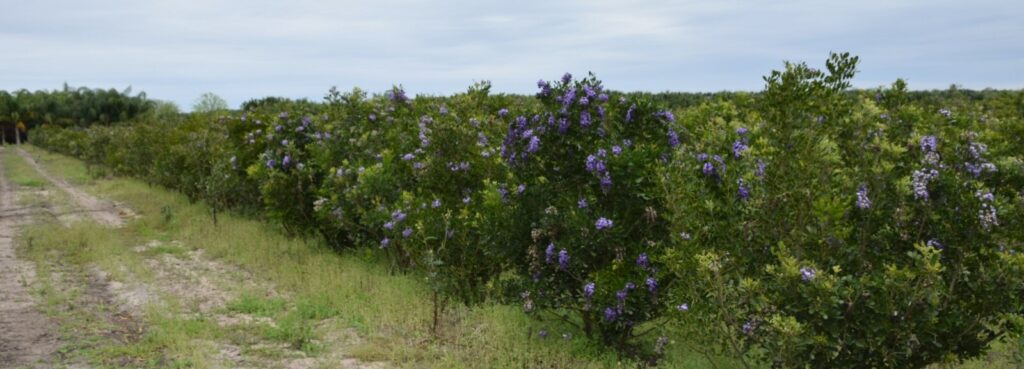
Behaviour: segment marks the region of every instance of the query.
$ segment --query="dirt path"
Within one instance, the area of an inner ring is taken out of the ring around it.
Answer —
[[[25,151],[19,148],[17,152],[23,158],[45,179],[71,196],[74,202],[91,215],[96,221],[110,226],[117,227],[121,226],[125,223],[122,217],[130,214],[127,210],[118,207],[112,203],[105,202],[79,190],[60,178],[56,178],[52,176],[45,170]]]
[[[27,223],[32,213],[31,209],[20,208],[15,205],[17,192],[7,181],[2,162],[0,162],[0,368],[47,367],[59,346],[55,327],[49,318],[37,310],[28,289],[35,279],[35,270],[33,264],[17,259],[15,255],[13,239],[18,225]]]

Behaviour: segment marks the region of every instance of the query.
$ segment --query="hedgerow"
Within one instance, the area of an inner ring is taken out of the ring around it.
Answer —
[[[232,209],[262,215],[294,235],[317,234],[336,248],[365,247],[386,259],[396,272],[422,273],[433,291],[438,315],[450,298],[469,305],[490,299],[518,304],[542,321],[558,320],[623,353],[657,360],[671,337],[684,337],[695,349],[779,367],[919,367],[979,356],[991,342],[1018,332],[1024,291],[1024,259],[1021,255],[1024,160],[1022,118],[1007,106],[960,99],[924,99],[907,91],[902,80],[882,89],[850,91],[857,58],[833,54],[823,71],[794,63],[765,77],[765,92],[696,101],[684,109],[668,107],[664,98],[611,91],[593,76],[538,82],[534,98],[493,95],[485,82],[450,97],[408,96],[400,86],[373,97],[358,89],[345,93],[332,89],[321,104],[268,100],[228,115],[194,114],[182,122],[141,121],[125,125],[64,128],[45,126],[33,131],[33,142],[110,170],[176,189],[219,210]]]

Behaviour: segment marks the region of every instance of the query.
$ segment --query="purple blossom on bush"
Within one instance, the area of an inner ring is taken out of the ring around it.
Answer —
[[[405,161],[410,161],[414,159],[415,159],[415,155],[411,153],[406,153],[408,154],[403,155],[402,159]]]
[[[434,199],[432,203],[432,207],[434,208],[438,208],[441,207],[441,200],[439,199]]]
[[[645,253],[641,253],[638,257],[636,262],[638,266],[640,266],[642,270],[647,270],[649,267],[649,258],[647,254]]]
[[[375,121],[377,118],[376,114],[372,113],[371,112],[368,116],[368,119],[371,121]]]
[[[658,287],[658,285],[656,279],[652,277],[648,277],[645,282],[646,285],[650,293],[655,293]]]
[[[679,146],[680,144],[679,137],[676,131],[672,129],[668,129],[668,143],[670,147],[675,148]]]
[[[810,267],[801,267],[800,270],[802,280],[806,281],[810,281],[813,280],[816,276],[816,270]]]
[[[936,136],[932,135],[928,135],[921,138],[920,143],[921,150],[925,152],[931,152],[937,150],[937,141]]]
[[[764,176],[767,165],[763,160],[759,159],[757,159],[757,161],[755,171],[755,175],[759,178],[763,178]]]
[[[448,111],[447,107],[443,105],[439,107],[439,114],[442,115],[447,115],[449,111]]]
[[[683,303],[677,306],[676,305],[676,309],[681,312],[686,312],[689,310],[689,306],[687,303]]]
[[[550,242],[545,251],[545,263],[550,264],[554,262],[555,248],[554,244]]]
[[[744,201],[748,199],[750,195],[749,190],[745,185],[743,180],[738,178],[737,183],[738,185],[737,194],[740,199],[740,200]]]
[[[386,237],[382,239],[380,243],[380,247],[381,249],[385,249],[389,246],[390,242],[389,238]]]
[[[941,243],[935,239],[931,239],[925,244],[928,246],[940,250],[945,248],[945,246]]]
[[[568,270],[569,265],[570,257],[566,249],[561,249],[558,254],[558,259],[559,269],[563,271]]]
[[[627,110],[625,118],[625,122],[628,123],[633,121],[634,115],[636,107],[635,103],[634,105],[633,103]]]
[[[636,284],[632,282],[627,282],[624,286],[625,291],[632,291],[636,289]]]
[[[289,166],[292,160],[290,155],[285,155],[283,159],[282,160],[282,167],[286,167]]]
[[[394,222],[392,221],[387,221],[383,226],[384,228],[388,230],[392,230],[394,227]]]
[[[664,110],[655,114],[655,116],[659,117],[669,122],[674,122],[675,120],[674,114],[670,111],[668,110]]]
[[[392,218],[396,223],[401,222],[405,219],[407,215],[399,209],[400,210],[395,210],[391,215]]]
[[[583,106],[589,105],[589,101],[588,97],[584,96],[583,96],[579,98],[578,103]]]
[[[593,173],[602,173],[606,171],[606,167],[604,161],[600,160],[597,156],[593,155],[588,155],[585,165],[586,170]]]
[[[579,116],[580,126],[583,127],[589,127],[591,124],[591,117],[589,112],[585,110],[580,112],[580,118]]]
[[[596,286],[594,282],[589,282],[583,287],[584,297],[588,300],[592,298],[595,292]]]
[[[503,108],[498,111],[498,113],[499,117],[503,118],[507,116],[509,114],[509,110],[507,108]]]
[[[586,199],[584,198],[580,198],[577,203],[578,208],[583,209],[587,208],[588,207],[588,203]]]
[[[733,152],[735,158],[741,158],[742,154],[750,148],[747,145],[741,141],[735,141],[733,144],[732,148]]]
[[[705,162],[703,165],[702,170],[703,174],[709,177],[715,176],[716,174],[716,169],[712,163],[710,162]]]
[[[392,102],[399,103],[405,103],[408,99],[404,90],[398,87],[396,87],[387,92],[387,96]]]
[[[617,156],[621,155],[621,154],[623,150],[621,146],[615,145],[613,147],[612,145],[611,151],[613,155]]]
[[[613,225],[613,221],[609,219],[602,217],[601,217],[596,221],[595,226],[597,230],[603,230],[611,228]]]
[[[743,333],[750,336],[757,327],[756,323],[753,321],[749,321],[745,322],[741,329]]]
[[[628,296],[628,291],[626,290],[621,290],[616,292],[616,297],[618,301],[618,306],[621,311],[624,306],[625,302]]]
[[[866,184],[861,184],[858,189],[857,193],[857,197],[856,206],[860,209],[869,209],[872,205],[872,203],[868,196],[868,189]]]
[[[561,81],[564,84],[568,84],[572,79],[572,75],[569,73],[567,72],[562,76]]]
[[[610,176],[606,171],[605,174],[601,176],[599,181],[602,191],[606,193],[611,190],[611,188],[613,184],[612,180]]]
[[[550,95],[551,93],[551,88],[550,83],[547,82],[542,79],[541,79],[537,81],[537,86],[541,91],[537,95],[545,97]]]
[[[538,136],[534,136],[532,137],[531,137],[526,150],[527,150],[528,153],[534,153],[538,151],[539,149],[540,142],[540,138]]]
[[[616,310],[611,307],[606,307],[605,311],[604,312],[604,318],[606,322],[613,322],[617,319],[617,314]]]
[[[939,108],[939,113],[948,119],[952,119],[952,114],[950,110],[945,108],[941,108],[940,110]]]
[[[517,195],[521,195],[525,192],[526,188],[526,185],[524,184],[519,184],[517,187]]]
[[[939,173],[933,169],[923,169],[921,170],[915,170],[912,174],[912,187],[915,198],[919,200],[928,200],[929,198],[928,185],[930,181],[937,177]]]
[[[737,127],[736,133],[741,136],[747,135],[746,134],[750,131],[745,127],[739,127],[738,129]]]
[[[272,169],[276,166],[276,161],[272,159],[270,159],[266,161],[266,164],[267,168]]]
[[[414,231],[410,228],[405,228],[402,232],[402,236],[405,238],[407,238],[411,236],[413,232]]]

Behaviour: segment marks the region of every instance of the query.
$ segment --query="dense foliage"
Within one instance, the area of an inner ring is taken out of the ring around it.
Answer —
[[[398,270],[423,274],[434,291],[438,310],[447,298],[473,304],[489,298],[520,303],[527,313],[577,326],[581,333],[630,355],[658,357],[672,334],[702,350],[781,367],[917,367],[980,355],[991,341],[1013,334],[1020,327],[1024,289],[1024,256],[1020,255],[1024,215],[1024,118],[1017,92],[919,94],[908,92],[902,80],[883,90],[850,91],[857,58],[833,54],[822,71],[794,63],[765,77],[766,90],[758,94],[679,95],[621,94],[605,88],[594,76],[539,82],[535,98],[492,95],[484,82],[451,97],[408,97],[399,86],[379,96],[331,90],[322,104],[274,98],[250,101],[243,112],[195,114],[183,122],[145,119],[130,125],[79,128],[41,127],[35,144],[123,173],[176,189],[219,210],[230,209],[266,216],[293,234],[317,233],[337,248],[368,246]]]
[[[148,100],[143,92],[133,96],[130,88],[123,91],[98,89],[74,88],[65,85],[62,90],[46,91],[35,91],[21,90],[10,92],[0,90],[0,123],[9,122],[22,122],[30,129],[45,124],[61,126],[88,126],[96,124],[106,124],[129,120],[154,109],[155,102]]]

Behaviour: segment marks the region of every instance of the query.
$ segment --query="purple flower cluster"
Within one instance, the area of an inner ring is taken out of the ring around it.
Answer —
[[[968,145],[968,153],[970,157],[970,160],[964,164],[965,169],[977,179],[984,172],[994,172],[998,171],[996,166],[985,159],[982,155],[989,151],[986,144],[975,142],[970,142]]]
[[[647,270],[650,266],[649,256],[645,253],[641,253],[638,257],[636,262],[639,267],[643,270]]]
[[[559,269],[563,271],[567,271],[569,267],[570,257],[566,249],[561,249],[558,254],[558,259]]]
[[[979,223],[984,231],[989,231],[993,227],[999,225],[997,214],[997,210],[994,205],[994,195],[989,191],[977,190],[976,196],[981,203],[981,207],[978,212]]]
[[[598,230],[605,230],[610,228],[613,227],[613,221],[609,219],[602,217],[600,217],[596,222],[594,227]]]
[[[948,119],[952,119],[952,113],[949,109],[945,108],[941,108],[938,112],[942,115]]]
[[[668,131],[668,143],[670,147],[675,148],[679,146],[680,144],[678,133],[674,130],[670,128]]]
[[[453,172],[463,171],[467,171],[471,168],[471,164],[469,162],[463,161],[461,162],[448,162],[447,165],[448,169]]]
[[[861,184],[858,189],[857,194],[856,192],[857,197],[856,206],[860,209],[867,209],[871,208],[872,202],[868,196],[868,189],[866,184]]]
[[[742,154],[749,149],[749,148],[746,143],[745,144],[742,140],[738,140],[733,143],[732,150],[735,158],[741,158]]]
[[[804,281],[809,281],[813,280],[816,276],[816,272],[814,268],[808,267],[804,267],[800,268],[801,279]]]
[[[631,122],[634,118],[635,111],[637,107],[636,104],[632,104],[627,110],[625,117],[625,122],[627,123]]]
[[[554,259],[555,251],[555,246],[553,243],[549,243],[545,251],[545,263],[549,264],[553,263]]]
[[[755,175],[759,178],[763,178],[765,174],[765,172],[767,165],[763,160],[759,159],[757,159],[755,171]]]
[[[550,83],[545,81],[542,79],[537,81],[537,86],[540,90],[537,95],[540,97],[546,97],[551,95],[552,89]]]
[[[922,169],[920,170],[915,170],[912,174],[912,181],[911,185],[915,199],[922,200],[928,200],[930,195],[928,191],[928,186],[929,182],[938,177],[939,172],[934,169]]]
[[[919,143],[922,151],[925,152],[932,152],[937,150],[937,138],[933,135],[929,135],[921,138]]]
[[[742,178],[741,178],[737,180],[738,189],[737,187],[737,194],[738,196],[741,201],[747,201],[750,195],[749,189],[746,186]]]
[[[583,287],[584,296],[588,301],[592,298],[595,292],[596,288],[596,286],[594,282],[589,282]]]
[[[404,103],[409,100],[405,92],[402,88],[398,87],[394,87],[394,88],[386,93],[389,100],[396,103],[400,104]]]

